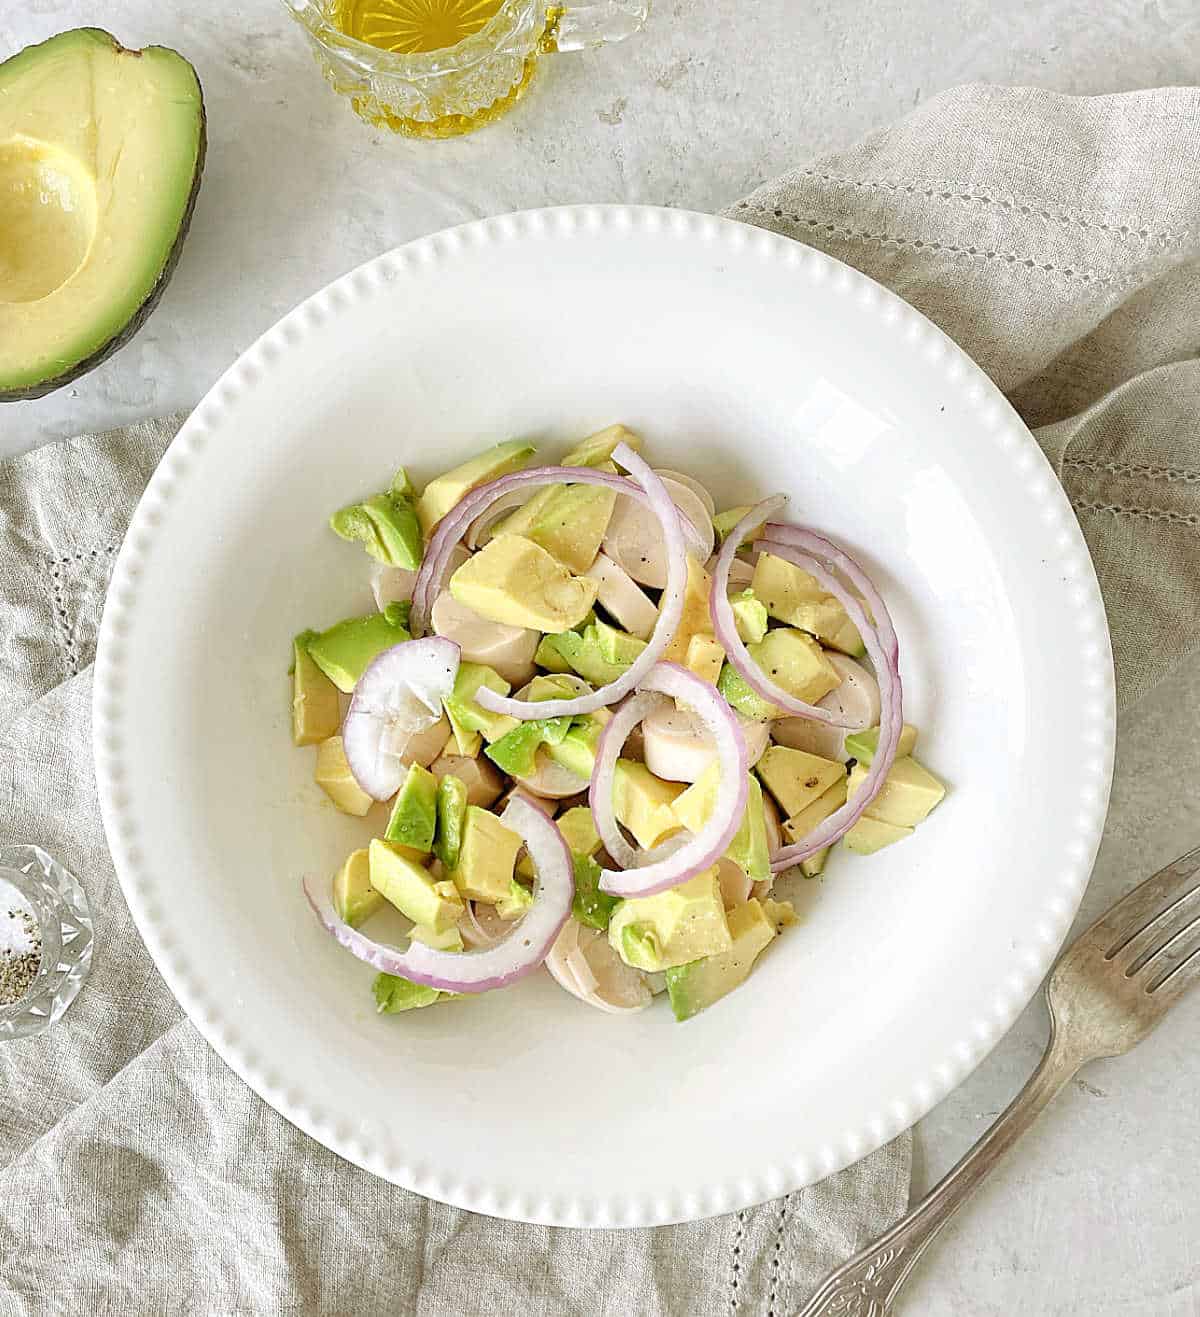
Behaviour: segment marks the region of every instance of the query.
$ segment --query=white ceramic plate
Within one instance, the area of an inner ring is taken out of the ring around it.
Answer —
[[[426,1195],[486,1213],[561,1225],[647,1225],[727,1212],[809,1183],[868,1153],[919,1118],[978,1062],[1028,1001],[1066,932],[1090,871],[1105,812],[1114,737],[1110,650],[1093,569],[1066,500],[1034,442],[998,392],[952,342],[903,302],[839,263],[792,241],[711,217],[663,210],[596,207],[533,212],[469,225],[409,244],[341,278],[288,315],[227,372],[175,439],[140,504],[114,570],[95,673],[97,773],[108,838],[131,910],[164,977],[196,1025],[237,1072],[288,1119],[358,1165]],[[627,1019],[578,1004],[542,973],[495,997],[388,1018],[373,1013],[370,973],[318,929],[299,891],[303,872],[329,873],[370,828],[335,814],[311,782],[312,752],[290,747],[285,673],[292,633],[368,608],[366,556],[325,530],[331,510],[384,484],[400,462],[420,481],[512,435],[535,436],[548,454],[615,419],[641,430],[653,462],[699,475],[724,507],[785,489],[793,516],[843,540],[875,572],[897,620],[910,719],[921,727],[920,756],[951,785],[948,799],[910,841],[868,858],[835,855],[824,882],[806,885],[806,923],[786,934],[739,992],[682,1027],[664,1005]]]

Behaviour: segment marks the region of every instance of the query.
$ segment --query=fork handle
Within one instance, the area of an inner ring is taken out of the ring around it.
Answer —
[[[978,1143],[893,1227],[835,1271],[825,1281],[797,1317],[886,1317],[898,1292],[924,1250],[972,1192],[1087,1059],[1053,1032],[1045,1054],[1029,1081]]]

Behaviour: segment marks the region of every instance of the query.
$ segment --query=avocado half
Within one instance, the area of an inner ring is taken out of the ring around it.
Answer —
[[[0,402],[41,397],[94,368],[133,336],[157,303],[174,268],[189,225],[201,179],[206,145],[205,108],[195,68],[175,51],[161,47],[129,51],[103,30],[81,27],[25,49],[0,64]]]

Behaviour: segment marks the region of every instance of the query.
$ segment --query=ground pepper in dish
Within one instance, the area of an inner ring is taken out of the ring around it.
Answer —
[[[15,1004],[26,996],[40,968],[42,944],[39,928],[31,912],[10,902],[0,903],[0,1007]]]

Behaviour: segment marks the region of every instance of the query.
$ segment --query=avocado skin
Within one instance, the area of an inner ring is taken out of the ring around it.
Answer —
[[[174,271],[190,227],[201,182],[207,151],[207,112],[201,81],[196,72],[197,87],[200,98],[199,137],[192,186],[173,246],[154,286],[133,317],[112,338],[93,353],[64,372],[38,384],[17,390],[0,390],[0,402],[35,400],[55,391],[94,369],[127,344],[139,330],[159,302]],[[103,28],[88,28],[111,42],[116,51],[137,55],[144,52],[128,50]],[[194,65],[173,48],[155,46],[146,49],[163,49],[183,60],[195,71]]]

